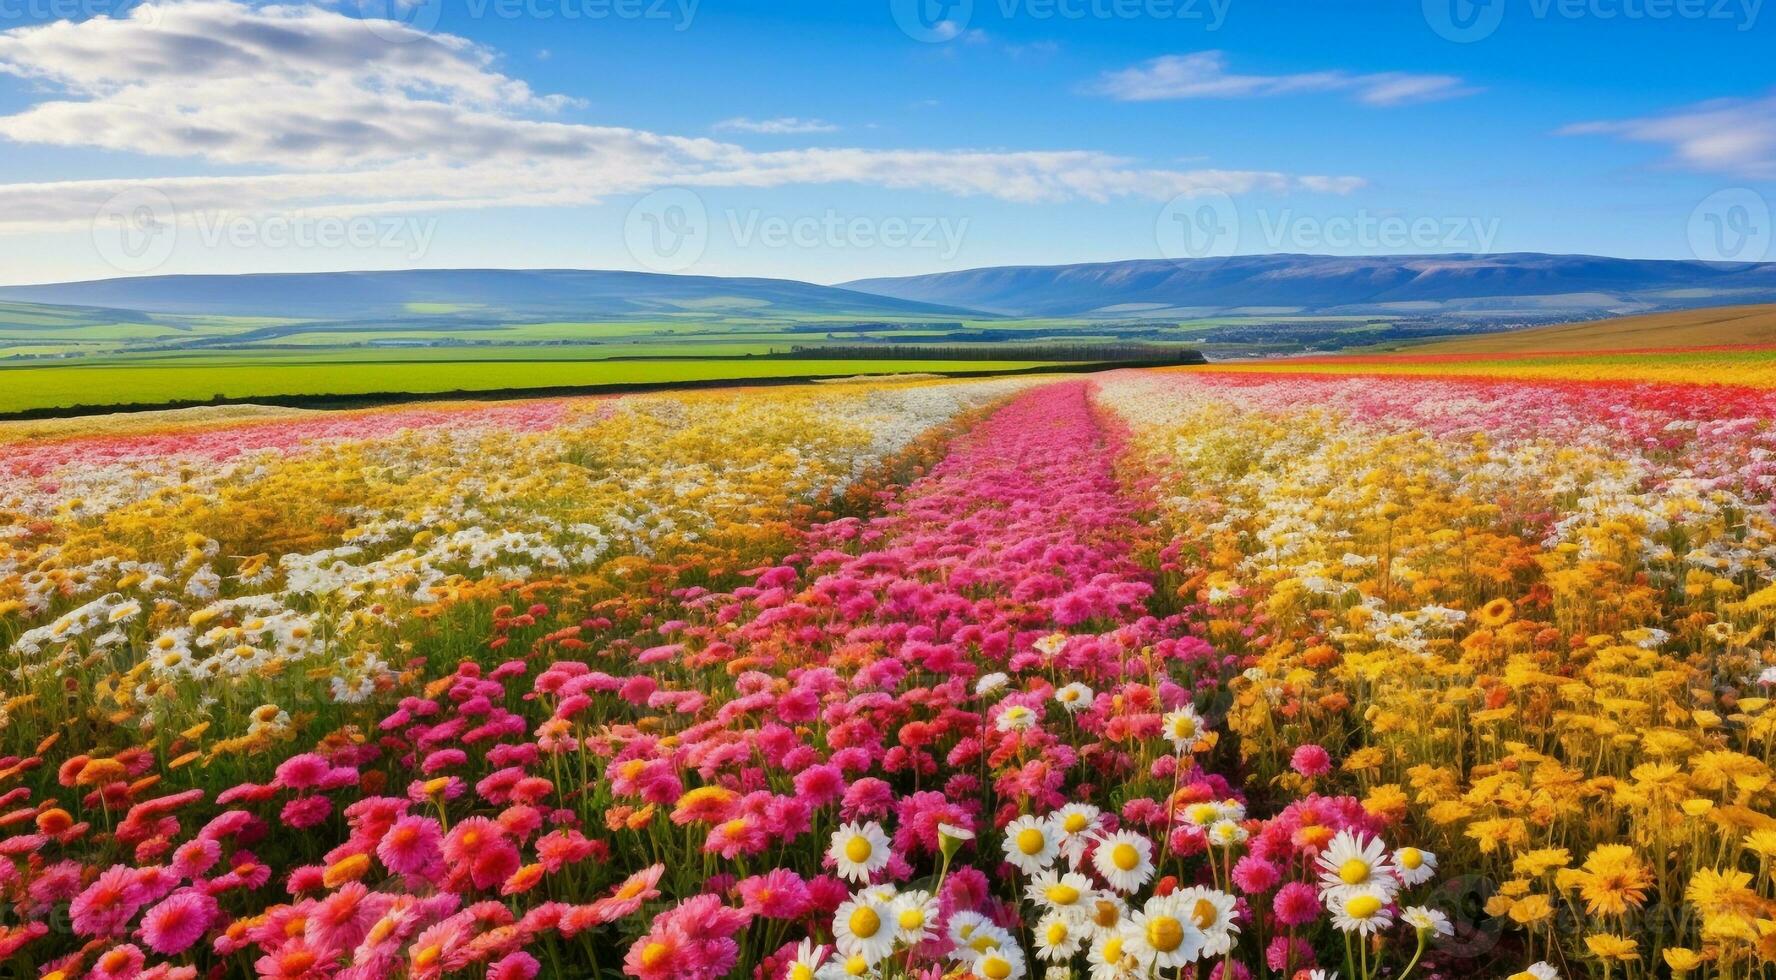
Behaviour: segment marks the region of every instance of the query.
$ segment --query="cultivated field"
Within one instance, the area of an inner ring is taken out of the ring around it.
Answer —
[[[1683,348],[1776,344],[1776,305],[1718,307],[1615,318],[1607,320],[1480,335],[1430,343],[1410,348],[1409,353],[1440,354],[1518,354],[1548,352],[1607,352],[1674,350]]]
[[[908,381],[312,412],[238,409],[0,426],[0,950],[17,976],[362,978],[1083,977],[1087,978],[1756,977],[1775,971],[1776,683],[1776,384],[1765,351],[1642,357],[1365,360],[958,381]]]
[[[834,377],[873,374],[1015,371],[1044,366],[1041,362],[1008,360],[966,361],[884,359],[699,359],[694,357],[648,360],[576,359],[543,349],[518,348],[487,353],[447,349],[422,350],[387,356],[333,351],[309,356],[214,355],[126,360],[108,364],[0,365],[0,414],[78,406],[158,405],[223,399],[504,391],[542,388],[641,385],[774,378]]]

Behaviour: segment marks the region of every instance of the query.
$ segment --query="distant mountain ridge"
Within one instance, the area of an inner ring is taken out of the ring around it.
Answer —
[[[621,271],[469,269],[315,273],[149,276],[30,286],[0,287],[0,300],[107,308],[169,314],[280,317],[302,319],[349,319],[397,317],[421,311],[434,316],[455,313],[586,319],[626,319],[698,313],[735,315],[958,316],[968,311],[791,280],[669,275]]]
[[[1356,257],[1280,254],[1177,260],[1140,260],[1053,266],[1006,266],[906,277],[864,279],[840,284],[845,288],[908,300],[971,308],[1007,316],[1183,316],[1241,312],[1272,314],[1387,314],[1576,312],[1589,311],[1626,312],[1776,300],[1776,263],[1707,263],[1698,261],[1621,259],[1595,256],[1510,253]]]
[[[621,271],[460,269],[318,273],[154,276],[0,288],[0,300],[152,313],[322,320],[627,320],[670,317],[1016,317],[1170,319],[1224,315],[1373,315],[1566,319],[1776,301],[1776,263],[1717,263],[1529,253],[1349,257],[1283,254],[1180,260],[1155,259],[1052,266],[1006,266],[906,277],[861,279],[832,287],[785,279],[672,275]]]

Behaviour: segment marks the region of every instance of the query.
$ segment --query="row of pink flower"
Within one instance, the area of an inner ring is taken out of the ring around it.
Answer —
[[[125,435],[93,435],[6,444],[0,463],[0,476],[43,476],[69,465],[97,466],[176,457],[201,461],[220,462],[264,451],[291,453],[332,441],[386,438],[405,431],[447,428],[458,430],[525,432],[548,430],[561,424],[573,402],[561,399],[456,406],[406,407],[346,412],[330,412]]]

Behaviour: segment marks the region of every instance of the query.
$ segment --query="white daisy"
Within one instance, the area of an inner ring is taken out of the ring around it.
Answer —
[[[1347,829],[1336,834],[1316,860],[1321,872],[1321,895],[1331,907],[1333,900],[1351,894],[1372,892],[1379,895],[1385,903],[1391,901],[1399,885],[1383,844],[1378,838],[1359,839]]]
[[[1141,910],[1131,915],[1129,924],[1129,949],[1144,965],[1160,970],[1170,970],[1195,961],[1201,954],[1205,937],[1191,919],[1189,910],[1179,896],[1175,895],[1150,897]]]
[[[1102,935],[1124,927],[1130,912],[1128,905],[1122,898],[1113,894],[1099,892],[1087,910],[1087,920],[1095,935]]]
[[[1009,706],[999,713],[995,721],[995,727],[1001,732],[1023,731],[1035,727],[1038,720],[1036,712],[1026,705],[1017,704]]]
[[[1403,910],[1400,919],[1420,934],[1439,938],[1453,936],[1453,927],[1447,915],[1440,911],[1414,905]]]
[[[1177,751],[1182,752],[1192,749],[1206,730],[1206,725],[1193,707],[1187,705],[1164,715],[1162,729]]]
[[[828,956],[828,946],[814,944],[810,939],[803,939],[797,947],[795,956],[784,972],[784,980],[814,980]]]
[[[891,855],[888,837],[878,823],[872,822],[852,822],[844,824],[832,835],[828,853],[835,863],[837,875],[842,879],[866,884],[873,874],[887,865]]]
[[[898,941],[909,946],[916,945],[931,937],[933,926],[938,916],[937,902],[929,891],[913,890],[898,895],[888,904],[896,926]]]
[[[1083,803],[1068,803],[1050,815],[1050,819],[1054,833],[1060,838],[1062,854],[1066,857],[1071,865],[1077,868],[1092,835],[1097,831],[1101,812],[1097,807]]]
[[[1090,929],[1078,918],[1056,911],[1051,911],[1040,920],[1034,930],[1035,953],[1038,958],[1050,961],[1064,961],[1073,957],[1090,934]]]
[[[1404,847],[1395,851],[1392,857],[1394,873],[1404,884],[1410,886],[1422,883],[1433,877],[1437,866],[1437,859],[1434,853],[1414,847]]]
[[[1003,848],[1007,861],[1027,874],[1033,874],[1052,865],[1059,850],[1059,837],[1051,829],[1047,820],[1033,815],[1024,815],[1014,820],[1005,828]]]
[[[992,952],[1004,946],[1015,946],[1019,942],[985,916],[978,916],[958,927],[954,919],[964,913],[958,913],[950,917],[950,941],[956,945],[949,958],[960,962],[971,962],[982,953]]]
[[[1388,928],[1392,922],[1392,914],[1388,907],[1389,898],[1375,889],[1353,889],[1328,897],[1327,902],[1335,928],[1345,932],[1357,932],[1365,936]]]
[[[1082,683],[1072,682],[1058,689],[1053,696],[1055,701],[1061,705],[1068,713],[1075,713],[1089,707],[1093,701],[1095,695],[1091,688]]]
[[[1550,964],[1544,961],[1538,961],[1522,971],[1511,976],[1508,980],[1559,980],[1558,970]]]
[[[861,955],[871,967],[892,953],[896,931],[890,919],[891,912],[887,905],[867,895],[857,895],[841,904],[834,913],[833,932],[838,951],[847,956]]]
[[[1045,870],[1032,878],[1026,892],[1028,899],[1048,909],[1076,918],[1084,918],[1095,897],[1090,879],[1080,873]]]
[[[975,695],[985,695],[1005,687],[1009,682],[1009,676],[1002,672],[993,672],[982,676],[977,681],[975,688]]]
[[[1120,830],[1101,838],[1092,858],[1093,866],[1110,886],[1120,892],[1132,892],[1144,885],[1153,874],[1152,843],[1146,838],[1130,831]]]
[[[1183,888],[1174,893],[1184,911],[1203,937],[1202,954],[1205,958],[1222,956],[1230,950],[1239,932],[1236,922],[1236,899],[1228,893],[1200,886]]]
[[[1141,966],[1133,951],[1134,941],[1127,927],[1107,931],[1098,936],[1091,948],[1088,960],[1091,967],[1091,980],[1125,980],[1142,975]]]
[[[1217,821],[1208,828],[1207,835],[1210,842],[1216,846],[1223,847],[1232,847],[1245,841],[1249,836],[1248,831],[1241,825],[1231,820],[1222,819]]]
[[[947,936],[953,946],[949,957],[959,962],[971,963],[978,954],[1005,943],[1005,934],[1001,929],[984,916],[976,912],[964,910],[953,913],[948,919]]]
[[[863,954],[839,955],[825,964],[818,973],[818,980],[866,980],[879,976],[875,968]]]
[[[1027,968],[1025,958],[1021,949],[1016,944],[1008,944],[980,953],[975,959],[971,967],[971,972],[982,980],[1015,980],[1024,976]]]

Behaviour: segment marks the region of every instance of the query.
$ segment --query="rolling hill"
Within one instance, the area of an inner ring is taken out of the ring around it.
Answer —
[[[482,269],[288,274],[153,276],[0,288],[0,301],[109,308],[164,314],[352,320],[421,316],[429,317],[628,319],[690,314],[764,316],[957,316],[969,312],[928,303],[788,280],[667,275],[619,271]]]
[[[1776,304],[1722,307],[1622,317],[1597,321],[1474,336],[1405,348],[1412,354],[1522,354],[1552,352],[1601,352],[1760,344],[1776,344]]]
[[[1470,316],[1625,313],[1741,302],[1776,301],[1776,263],[1744,264],[1514,253],[1352,257],[1282,254],[1182,260],[1140,260],[1076,265],[999,267],[899,278],[864,279],[842,284],[844,288],[912,301],[968,308],[1010,316],[1200,316],[1220,314],[1466,314]]]

